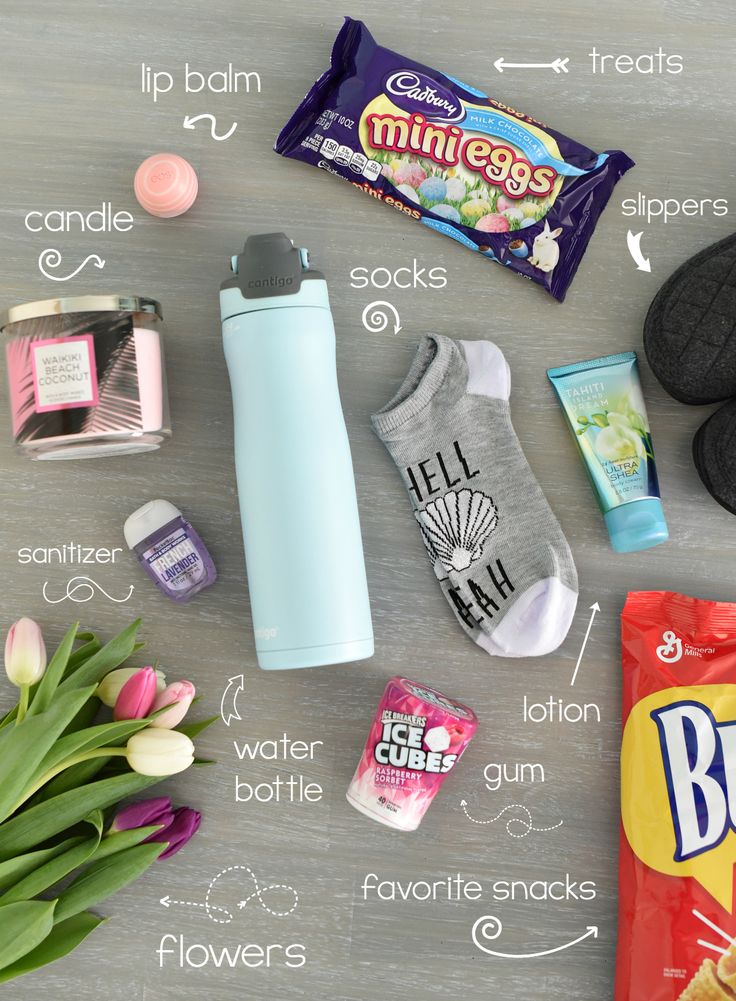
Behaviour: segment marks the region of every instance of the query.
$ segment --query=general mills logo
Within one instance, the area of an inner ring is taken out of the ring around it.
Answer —
[[[659,660],[664,663],[676,663],[683,657],[683,646],[682,641],[673,631],[669,630],[664,632],[662,636],[663,644],[656,648],[656,654]]]
[[[395,102],[407,111],[424,113],[429,118],[452,122],[460,121],[464,117],[465,111],[460,101],[452,92],[429,77],[412,70],[404,69],[387,76],[384,83],[385,91],[401,100]]]

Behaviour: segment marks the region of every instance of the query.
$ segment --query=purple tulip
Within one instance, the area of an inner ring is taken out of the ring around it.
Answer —
[[[131,804],[118,811],[110,827],[110,831],[114,833],[157,824],[168,826],[174,819],[175,814],[172,808],[171,800],[167,797],[159,797]]]
[[[173,817],[167,826],[146,838],[146,842],[168,842],[168,846],[158,858],[162,860],[170,857],[180,850],[193,836],[197,831],[201,822],[201,813],[188,807],[180,807],[173,812]]]
[[[157,688],[157,678],[156,671],[151,667],[145,667],[138,671],[124,684],[119,693],[116,700],[112,717],[117,721],[145,718],[150,712],[156,696]]]

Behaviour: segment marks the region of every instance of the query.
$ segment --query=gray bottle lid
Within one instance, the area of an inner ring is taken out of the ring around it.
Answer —
[[[324,280],[324,275],[319,271],[310,267],[308,251],[304,248],[297,248],[284,233],[256,234],[247,238],[242,253],[230,259],[234,275],[222,283],[221,289],[238,288],[245,299],[251,299],[293,295],[299,292],[303,281],[317,279]]]

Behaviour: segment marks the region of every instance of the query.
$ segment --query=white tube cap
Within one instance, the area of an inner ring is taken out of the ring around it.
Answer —
[[[158,499],[146,503],[131,514],[125,522],[123,530],[126,543],[130,549],[133,549],[149,536],[176,518],[181,516],[181,511],[174,505],[165,499]]]

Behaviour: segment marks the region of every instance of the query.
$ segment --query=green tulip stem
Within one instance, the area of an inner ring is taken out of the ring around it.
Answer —
[[[26,714],[28,707],[30,686],[26,684],[21,684],[20,689],[20,693],[19,704],[16,719],[16,725],[20,724]]]
[[[30,787],[14,805],[9,814],[14,813],[44,785],[57,775],[68,768],[85,761],[100,757],[121,756],[126,756],[128,750],[124,747],[102,747],[74,755],[64,760],[46,772],[34,783]]]

